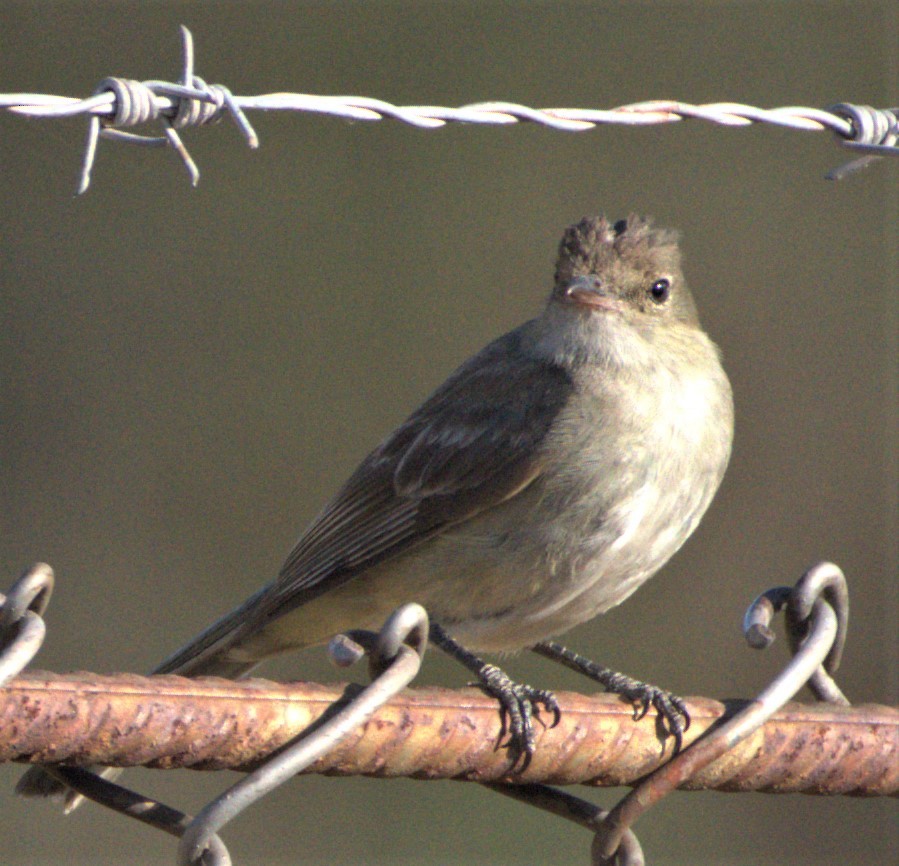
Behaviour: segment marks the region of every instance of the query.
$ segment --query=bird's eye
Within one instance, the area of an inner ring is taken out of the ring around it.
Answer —
[[[666,278],[660,278],[652,283],[649,289],[650,296],[655,303],[660,304],[664,303],[668,298],[670,294],[670,280]]]

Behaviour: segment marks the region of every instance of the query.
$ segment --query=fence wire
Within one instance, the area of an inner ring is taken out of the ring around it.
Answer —
[[[582,132],[604,124],[640,126],[699,120],[726,126],[744,126],[760,123],[806,131],[831,131],[843,145],[863,155],[827,174],[829,179],[839,179],[882,156],[899,156],[899,108],[879,109],[842,102],[824,109],[799,106],[763,108],[729,101],[696,105],[674,100],[652,100],[604,109],[580,108],[535,108],[507,101],[480,102],[454,107],[426,105],[399,106],[383,100],[360,96],[331,96],[283,92],[241,97],[222,84],[208,84],[194,73],[193,41],[190,32],[182,26],[183,62],[180,82],[157,80],[139,81],[113,77],[102,80],[91,97],[81,98],[31,93],[0,94],[0,106],[16,114],[42,118],[54,118],[84,115],[89,118],[89,132],[78,190],[80,194],[88,188],[99,136],[135,144],[172,147],[177,151],[196,186],[200,173],[176,131],[181,128],[206,125],[230,113],[251,148],[258,147],[259,138],[246,116],[247,110],[290,111],[329,115],[355,121],[394,120],[425,129],[436,129],[451,123],[494,125],[534,123],[559,131]],[[120,129],[153,122],[161,123],[163,136],[138,135]]]

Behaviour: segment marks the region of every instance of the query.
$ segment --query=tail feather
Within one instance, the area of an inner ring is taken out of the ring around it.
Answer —
[[[183,647],[167,658],[153,670],[152,674],[177,674],[187,676],[219,676],[227,678],[240,678],[259,662],[234,661],[228,660],[228,651],[245,635],[252,620],[251,612],[269,588],[264,587],[239,606],[215,622]]]

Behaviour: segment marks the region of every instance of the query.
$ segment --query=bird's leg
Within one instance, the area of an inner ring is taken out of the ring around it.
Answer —
[[[497,666],[487,663],[453,639],[440,625],[431,622],[429,641],[477,676],[479,685],[500,702],[504,728],[508,718],[509,746],[512,751],[523,757],[525,768],[535,750],[535,738],[532,721],[536,714],[539,718],[539,704],[543,706],[554,715],[553,726],[559,722],[560,710],[554,693],[514,681]]]
[[[602,666],[554,642],[546,641],[531,647],[535,653],[555,661],[600,683],[608,691],[622,696],[634,704],[634,719],[639,720],[645,716],[650,706],[654,707],[669,733],[675,738],[675,753],[680,751],[683,741],[683,734],[690,726],[690,717],[684,701],[679,697],[650,684],[632,678]]]

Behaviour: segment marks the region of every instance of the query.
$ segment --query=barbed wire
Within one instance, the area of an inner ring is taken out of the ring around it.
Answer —
[[[883,156],[899,156],[899,108],[881,109],[841,102],[825,109],[797,106],[766,108],[724,101],[697,105],[674,100],[652,100],[603,109],[575,108],[535,108],[507,101],[487,101],[452,107],[425,105],[399,106],[377,98],[354,96],[329,96],[282,92],[251,96],[236,96],[222,84],[208,84],[194,73],[193,41],[189,30],[182,26],[183,61],[181,80],[176,83],[159,80],[137,81],[113,76],[102,80],[91,97],[80,98],[31,93],[0,94],[0,107],[17,114],[43,118],[88,116],[89,127],[78,191],[79,195],[88,189],[99,136],[133,144],[173,147],[186,167],[195,186],[200,174],[176,130],[181,128],[206,125],[229,113],[252,149],[258,147],[259,139],[244,112],[251,110],[304,112],[329,115],[357,121],[392,119],[424,129],[437,129],[450,123],[507,125],[533,122],[559,131],[584,132],[603,124],[646,125],[674,123],[692,118],[730,127],[762,123],[804,131],[832,131],[842,144],[863,156],[828,173],[827,178],[837,180]],[[157,121],[162,125],[163,136],[138,135],[119,129]]]

